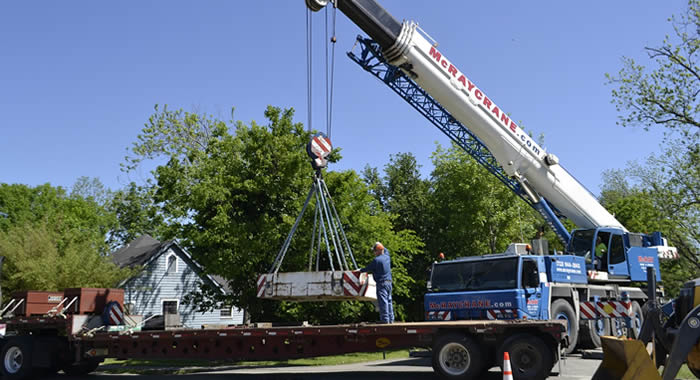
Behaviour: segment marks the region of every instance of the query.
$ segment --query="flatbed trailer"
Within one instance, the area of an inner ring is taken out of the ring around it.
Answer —
[[[360,352],[369,352],[416,347],[431,348],[433,369],[445,379],[463,379],[476,378],[495,364],[504,351],[509,351],[516,378],[545,378],[559,357],[560,348],[568,344],[564,325],[561,321],[507,320],[420,322],[385,324],[360,324],[281,327],[235,327],[212,329],[184,329],[149,331],[114,331],[86,330],[81,320],[69,315],[48,317],[17,317],[4,321],[1,355],[2,365],[0,369],[5,379],[22,379],[53,374],[60,370],[73,375],[92,373],[105,358],[128,359],[193,359],[246,361],[269,360],[280,360]]]

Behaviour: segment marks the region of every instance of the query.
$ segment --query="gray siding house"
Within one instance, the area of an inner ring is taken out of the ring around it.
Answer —
[[[202,269],[182,247],[175,241],[160,242],[147,235],[143,235],[112,254],[113,261],[120,267],[142,268],[138,274],[120,284],[125,292],[125,308],[133,315],[142,315],[146,318],[153,315],[179,314],[181,326],[189,328],[199,328],[203,325],[220,325],[243,324],[245,311],[231,307],[205,312],[197,312],[196,307],[184,304],[183,299],[186,294],[206,283],[225,294],[229,292],[226,282],[221,277],[204,274]]]

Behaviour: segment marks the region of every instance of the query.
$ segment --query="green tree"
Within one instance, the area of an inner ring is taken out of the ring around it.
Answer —
[[[698,192],[700,188],[700,121],[699,117],[700,69],[698,65],[698,49],[700,42],[700,0],[690,0],[686,12],[670,19],[674,34],[665,37],[659,46],[645,48],[649,57],[649,67],[638,63],[630,58],[624,58],[622,68],[616,76],[608,75],[609,83],[616,87],[612,90],[613,102],[620,113],[619,125],[649,128],[663,128],[665,135],[661,154],[650,156],[645,166],[633,164],[626,171],[627,178],[634,180],[637,187],[647,192],[655,208],[660,211],[667,222],[662,231],[677,248],[685,263],[689,263],[700,269],[698,250],[700,243],[700,199]]]
[[[268,124],[227,122],[203,115],[157,108],[135,143],[125,164],[126,170],[133,170],[145,159],[159,158],[167,162],[155,168],[152,191],[156,203],[171,227],[168,233],[178,238],[208,271],[226,277],[234,294],[226,300],[208,299],[206,291],[192,294],[190,299],[206,308],[222,302],[245,308],[255,320],[307,320],[319,322],[360,320],[359,316],[372,311],[368,304],[334,303],[308,305],[263,301],[256,298],[256,280],[258,275],[267,272],[301,208],[312,182],[313,174],[305,149],[311,135],[301,124],[293,122],[293,111],[269,107],[265,113]],[[412,297],[402,288],[413,279],[402,268],[402,262],[409,259],[418,242],[410,232],[393,233],[390,216],[372,211],[373,198],[355,171],[337,173],[327,172],[326,177],[340,214],[346,223],[348,239],[353,247],[364,247],[357,251],[358,263],[363,263],[369,254],[362,249],[381,239],[392,249],[397,280],[396,297]],[[312,218],[306,218],[300,226],[283,263],[283,271],[301,270],[306,267],[310,244]]]
[[[442,250],[449,258],[503,252],[512,241],[526,241],[535,235],[535,226],[540,222],[534,212],[506,187],[472,159],[468,154],[458,147],[454,145],[446,150],[439,146],[433,155],[434,170],[431,175],[432,188],[430,202],[432,209],[429,216],[430,229],[425,240],[427,247],[435,254]]]
[[[58,241],[59,248],[69,240],[73,232],[79,233],[94,246],[97,251],[104,255],[109,254],[109,248],[105,241],[105,235],[116,225],[116,218],[93,198],[84,198],[76,192],[68,193],[66,189],[45,184],[34,187],[18,184],[0,184],[0,210],[8,216],[0,218],[0,230],[7,231],[12,227],[17,226],[36,225],[42,223],[51,227],[60,236],[66,236]]]
[[[116,248],[125,244],[144,234],[147,234],[158,239],[164,239],[164,236],[168,235],[164,218],[160,212],[158,207],[154,202],[154,195],[152,192],[152,187],[137,185],[134,181],[124,188],[110,194],[106,204],[107,209],[114,214],[117,220],[117,224],[108,234],[108,242],[111,248]]]
[[[659,199],[654,191],[629,184],[626,179],[624,171],[616,170],[607,172],[603,175],[605,180],[601,197],[603,205],[624,225],[631,231],[646,233],[657,231],[662,231],[668,236],[667,231],[674,231],[674,221],[666,215],[666,211],[662,208],[658,207]],[[699,273],[696,266],[687,264],[687,259],[677,260],[661,260],[661,267],[662,279],[667,295],[676,296],[681,285],[690,278],[696,277]]]
[[[690,138],[689,145],[696,145],[700,126],[697,116],[700,105],[697,95],[700,88],[700,68],[698,64],[698,55],[700,27],[700,0],[689,0],[687,12],[670,18],[674,34],[670,36],[666,36],[660,46],[645,48],[650,61],[650,69],[628,57],[623,57],[623,67],[616,76],[607,74],[609,81],[617,87],[612,90],[613,102],[620,113],[619,123],[624,126],[641,126],[647,129],[654,127],[666,127],[666,132],[679,133],[685,138]]]
[[[44,220],[32,225],[19,225],[10,227],[7,231],[0,232],[0,255],[5,256],[5,264],[3,268],[4,288],[9,293],[19,290],[41,290],[54,291],[72,287],[116,287],[120,281],[131,275],[130,271],[117,268],[109,259],[98,251],[93,243],[79,231],[61,227],[54,224],[49,225]]]
[[[115,217],[97,202],[94,193],[86,198],[87,189],[105,189],[98,181],[81,178],[70,194],[62,187],[54,187],[48,184],[33,187],[17,184],[0,184],[0,209],[7,216],[0,218],[0,255],[6,256],[6,263],[3,270],[3,276],[6,280],[4,287],[10,291],[31,289],[42,290],[55,290],[70,286],[116,286],[118,281],[128,274],[115,267],[108,259],[109,248],[105,242],[106,233],[115,227]]]

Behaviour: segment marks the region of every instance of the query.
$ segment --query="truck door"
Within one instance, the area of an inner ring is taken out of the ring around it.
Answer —
[[[525,303],[523,311],[527,313],[528,317],[535,319],[539,318],[541,303],[542,305],[542,293],[540,283],[540,278],[537,261],[535,259],[523,258],[521,268],[521,288],[523,289],[525,298]]]
[[[629,268],[626,259],[626,250],[623,241],[623,235],[616,233],[611,234],[608,256],[608,273],[610,277],[620,277],[629,278]]]

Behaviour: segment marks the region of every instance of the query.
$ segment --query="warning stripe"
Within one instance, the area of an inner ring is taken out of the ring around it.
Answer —
[[[118,302],[113,302],[110,306],[108,312],[110,324],[115,325],[122,325],[124,320],[123,313],[121,306]]]
[[[452,318],[451,311],[429,311],[427,314],[427,319],[430,320],[451,320]]]
[[[595,319],[596,315],[595,306],[591,305],[594,303],[586,302],[581,302],[580,305],[580,312],[582,316],[583,319]]]
[[[331,150],[331,145],[329,140],[328,139],[321,136],[317,136],[312,139],[312,147],[315,147],[317,151],[330,152]]]
[[[361,281],[362,272],[358,271],[343,271],[343,287],[345,295],[354,296],[365,296],[368,285],[368,281]]]
[[[267,275],[263,274],[264,275],[260,275],[257,282],[258,287],[257,288],[257,297],[261,297],[263,295],[266,282],[267,278]]]
[[[487,318],[491,320],[500,319],[510,319],[514,318],[516,314],[515,310],[511,309],[488,309],[486,315],[487,313]]]
[[[586,301],[580,303],[580,311],[583,319],[610,318],[628,317],[632,314],[631,307],[631,302],[615,301],[608,301],[592,302]]]

